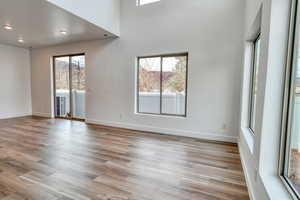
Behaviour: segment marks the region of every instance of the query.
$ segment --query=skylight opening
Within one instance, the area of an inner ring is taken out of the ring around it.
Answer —
[[[161,0],[138,0],[138,6],[146,5],[147,4],[154,3],[159,1]]]

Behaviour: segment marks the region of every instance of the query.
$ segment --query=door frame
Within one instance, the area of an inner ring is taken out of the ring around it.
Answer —
[[[53,80],[53,96],[54,102],[53,100],[54,106],[54,118],[61,119],[73,120],[80,121],[85,121],[85,119],[81,119],[75,118],[73,116],[73,109],[72,90],[72,75],[71,71],[72,69],[71,63],[72,57],[79,56],[85,56],[85,53],[75,53],[77,54],[73,54],[57,55],[52,57],[52,62]],[[57,107],[56,100],[56,73],[55,69],[56,69],[55,63],[55,59],[57,58],[61,58],[62,57],[69,57],[69,87],[70,103],[69,101],[71,117],[61,117],[56,115],[56,105]],[[85,107],[87,106],[85,105],[84,105]]]

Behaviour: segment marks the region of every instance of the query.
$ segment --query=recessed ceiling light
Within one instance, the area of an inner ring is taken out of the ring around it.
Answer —
[[[24,43],[24,42],[23,38],[19,38],[18,41],[20,43]]]
[[[13,27],[11,25],[7,24],[2,27],[6,30],[13,30]]]
[[[67,31],[63,30],[62,30],[59,32],[63,35],[66,35],[67,33]]]

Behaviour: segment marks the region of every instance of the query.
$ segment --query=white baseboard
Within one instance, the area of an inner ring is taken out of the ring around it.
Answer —
[[[31,112],[27,112],[25,113],[16,113],[2,114],[0,115],[0,119],[8,119],[12,118],[23,117],[32,115],[32,114]]]
[[[47,118],[51,118],[53,116],[49,113],[45,113],[35,112],[31,114],[34,116],[43,117]]]
[[[244,174],[246,182],[246,184],[247,186],[250,199],[251,200],[256,200],[253,192],[253,189],[250,179],[248,172],[247,166],[244,159],[243,152],[240,146],[240,144],[238,141],[238,147],[240,155],[240,157],[241,161]]]
[[[182,136],[200,139],[219,141],[226,142],[237,143],[237,138],[235,137],[228,136],[224,136],[208,133],[203,133],[191,131],[182,130],[174,129],[169,129],[161,128],[150,126],[146,126],[134,124],[123,123],[117,122],[103,121],[90,119],[86,119],[86,123],[115,127],[119,128],[123,128],[135,130],[151,132],[170,135]]]

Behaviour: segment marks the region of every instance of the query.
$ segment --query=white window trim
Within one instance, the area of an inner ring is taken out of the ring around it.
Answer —
[[[247,140],[244,136],[243,129],[241,129],[241,136],[240,140],[241,156],[242,162],[245,169],[246,177],[251,199],[255,200],[268,199],[285,199],[283,200],[293,199],[281,179],[278,168],[279,166],[279,145],[281,134],[281,113],[282,89],[284,81],[282,76],[286,65],[286,59],[289,17],[290,17],[290,6],[288,0],[280,0],[276,1],[263,1],[260,6],[262,19],[260,23],[262,27],[261,31],[262,35],[261,42],[261,54],[260,65],[264,66],[260,68],[260,81],[261,88],[259,100],[259,109],[258,129],[257,134],[253,135],[254,147],[254,153],[248,153],[247,145],[243,145]],[[245,79],[246,79],[244,71],[243,86],[241,128],[245,127],[246,102],[245,97]],[[249,33],[246,37],[250,35],[253,28],[253,24]],[[245,72],[248,69],[244,68]]]
[[[299,47],[298,47],[300,39],[299,37],[300,27],[300,16],[299,5],[296,4],[297,0],[292,0],[290,26],[290,31],[288,49],[287,63],[285,81],[283,110],[282,115],[282,125],[280,154],[279,171],[279,175],[282,181],[292,198],[298,200],[300,197],[300,191],[296,191],[296,189],[290,184],[290,180],[285,176],[286,162],[289,162],[290,157],[289,153],[290,149],[291,129],[291,109],[294,107],[291,104],[291,95],[295,95],[291,90],[294,83],[293,76],[298,72],[293,68],[298,61],[298,53],[295,58],[295,53],[299,51]]]
[[[242,93],[241,114],[241,134],[243,134],[249,149],[252,154],[253,154],[254,144],[254,135],[250,129],[249,128],[250,107],[251,84],[251,76],[250,76],[253,65],[252,63],[253,53],[254,53],[253,48],[252,41],[250,41],[245,43],[244,65],[243,76]]]

